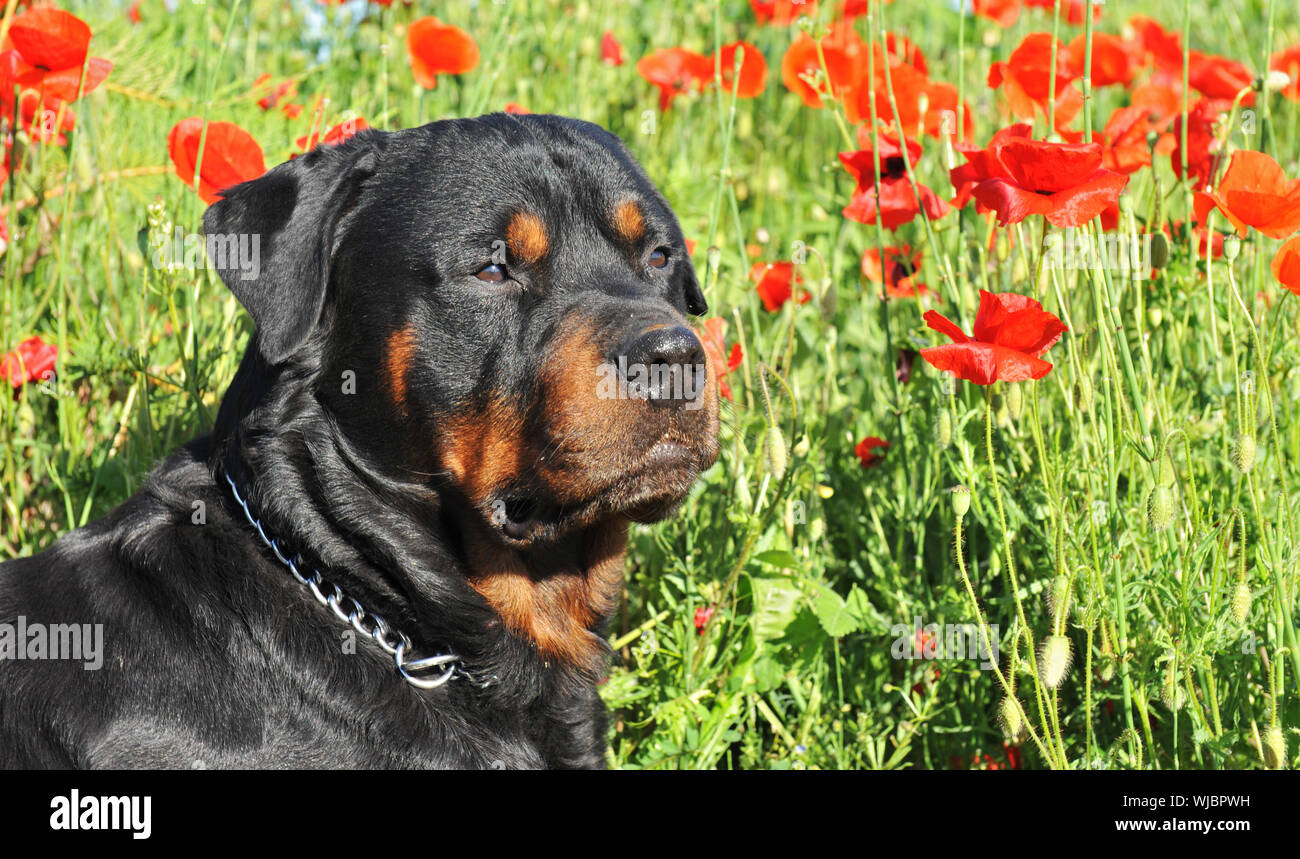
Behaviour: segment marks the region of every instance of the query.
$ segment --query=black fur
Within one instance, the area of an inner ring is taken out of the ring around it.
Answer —
[[[591,124],[555,117],[495,115],[391,133],[365,131],[340,146],[319,149],[229,191],[204,217],[207,233],[252,233],[261,236],[261,273],[248,281],[233,269],[221,274],[258,326],[222,404],[214,432],[168,457],[134,498],[40,554],[0,565],[0,622],[104,624],[103,667],[90,672],[78,661],[0,660],[0,767],[602,767],[607,727],[592,665],[556,661],[507,622],[476,588],[475,548],[515,560],[538,581],[585,570],[581,538],[593,528],[666,516],[716,454],[716,424],[681,413],[636,420],[636,431],[584,426],[562,438],[542,438],[561,407],[541,379],[564,366],[554,344],[568,321],[584,319],[599,347],[610,354],[647,325],[674,324],[706,308],[672,211],[615,137]],[[415,641],[420,653],[454,650],[476,677],[496,679],[483,689],[459,678],[434,691],[417,690],[399,678],[390,655],[358,635],[354,654],[343,653],[347,628],[265,549],[229,492],[224,475],[231,475],[271,535]],[[459,419],[497,401],[517,404],[519,444],[541,453],[477,498],[440,458]],[[474,277],[520,209],[540,214],[549,243],[544,261],[511,260],[505,289]],[[610,234],[606,214],[612,201],[633,198],[645,213],[645,239],[630,243]],[[677,466],[650,468],[637,457],[666,432],[686,447]],[[485,508],[524,496],[531,511],[504,532]],[[660,271],[645,268],[644,257],[656,246],[668,249],[670,263]],[[556,491],[570,482],[592,489],[579,501]],[[406,343],[399,376],[394,378],[394,343]],[[554,473],[537,477],[543,458]],[[351,371],[357,392],[343,390]]]

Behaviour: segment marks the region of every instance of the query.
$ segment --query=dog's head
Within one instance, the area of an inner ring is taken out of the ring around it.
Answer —
[[[219,265],[223,278],[257,323],[255,351],[270,366],[311,369],[317,397],[350,440],[375,462],[428,479],[510,546],[538,544],[614,516],[648,522],[669,515],[717,453],[718,408],[715,377],[687,317],[707,310],[678,224],[668,205],[616,137],[590,123],[550,116],[495,115],[390,133],[365,131],[340,146],[320,148],[226,192],[204,217],[208,243],[259,249],[256,266]]]

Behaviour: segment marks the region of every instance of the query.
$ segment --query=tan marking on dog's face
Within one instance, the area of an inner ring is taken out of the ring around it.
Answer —
[[[636,243],[645,235],[646,225],[644,213],[639,203],[633,200],[625,200],[616,205],[614,209],[611,223],[614,230],[623,240],[629,243]]]
[[[511,219],[507,227],[507,246],[513,258],[529,263],[537,263],[547,255],[550,245],[550,241],[546,227],[541,218],[535,214],[527,212],[518,212]]]
[[[417,345],[416,331],[412,324],[389,333],[384,361],[386,382],[395,406],[404,415],[407,411],[407,371],[414,361]]]
[[[615,518],[587,530],[580,537],[580,559],[575,569],[535,571],[520,553],[487,543],[470,543],[468,550],[471,569],[475,571],[470,583],[499,614],[506,627],[514,634],[533,642],[545,658],[571,666],[591,676],[600,676],[604,669],[605,646],[594,630],[615,611],[623,583],[623,566],[627,535],[627,521]]]

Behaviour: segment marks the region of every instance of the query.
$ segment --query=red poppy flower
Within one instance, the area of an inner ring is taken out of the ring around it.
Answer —
[[[77,117],[73,109],[60,99],[48,97],[42,102],[40,95],[28,89],[22,92],[20,98],[21,109],[20,113],[21,125],[32,139],[38,142],[63,146],[67,141],[63,133],[75,130]]]
[[[369,127],[367,121],[361,117],[355,117],[334,125],[322,135],[317,131],[309,135],[298,137],[295,143],[300,151],[307,152],[319,145],[335,145],[346,141],[360,131]]]
[[[84,93],[90,93],[106,78],[112,68],[112,63],[105,59],[87,56],[92,33],[88,25],[70,13],[49,6],[29,10],[14,18],[10,26],[9,37],[20,61],[16,74],[19,85],[68,102],[76,100],[79,88]],[[12,86],[7,100],[12,105]],[[83,64],[85,68],[85,81],[82,85]]]
[[[8,380],[12,387],[17,389],[27,382],[46,379],[55,367],[58,351],[57,347],[46,343],[38,336],[33,336],[20,343],[18,347],[0,359],[0,378]]]
[[[1052,94],[1051,81],[1054,76],[1056,97],[1055,116],[1057,130],[1065,129],[1082,108],[1083,103],[1081,91],[1069,85],[1079,77],[1071,68],[1069,48],[1058,40],[1054,73],[1051,61],[1052,37],[1047,33],[1033,33],[1026,36],[1005,62],[995,62],[990,67],[986,82],[991,89],[1002,89],[1013,115],[1022,119],[1032,119],[1038,111],[1047,114],[1049,98]]]
[[[1181,78],[1183,55],[1181,34],[1175,31],[1167,31],[1154,19],[1141,15],[1133,15],[1129,21],[1129,26],[1134,32],[1134,46],[1142,56],[1143,60],[1153,62],[1158,71]]]
[[[967,162],[950,170],[950,181],[956,191],[951,206],[961,209],[971,200],[975,188],[983,181],[1006,174],[994,154],[997,144],[1011,138],[1032,138],[1032,126],[1027,123],[1018,123],[995,133],[987,146],[982,149],[971,144],[957,143],[954,148],[965,157]],[[990,211],[982,204],[977,201],[977,211],[983,213]]]
[[[298,98],[298,83],[291,78],[286,79],[273,86],[269,74],[264,74],[252,82],[253,95],[261,95],[257,101],[257,107],[266,110],[270,110],[283,101],[290,101]]]
[[[411,24],[407,34],[407,44],[408,56],[416,82],[426,89],[434,89],[437,84],[437,76],[441,74],[464,74],[476,68],[480,59],[479,48],[471,36],[460,28],[442,23],[436,17],[428,16],[417,20]]]
[[[900,124],[905,135],[911,139],[926,133],[938,140],[942,135],[964,138],[973,133],[972,112],[967,104],[963,106],[963,127],[959,133],[955,123],[958,106],[958,90],[951,84],[931,81],[926,74],[910,64],[891,61],[887,78],[885,72],[885,59],[878,46],[873,46],[876,55],[874,87],[869,85],[865,75],[856,86],[854,96],[846,100],[846,114],[851,122],[870,121],[872,96],[875,101],[875,112],[879,121],[896,127]],[[889,99],[889,84],[893,90],[898,111],[896,117]]]
[[[1283,287],[1300,297],[1300,236],[1289,239],[1281,246],[1272,260],[1271,267],[1274,276]]]
[[[1051,371],[1052,365],[1039,357],[1055,344],[1068,329],[1060,319],[1043,309],[1039,301],[1013,293],[996,294],[981,290],[973,337],[968,336],[952,322],[933,310],[927,311],[923,317],[929,327],[950,337],[954,343],[921,350],[921,355],[936,368],[977,384],[987,385],[997,381],[1012,382],[1041,379]]]
[[[1132,82],[1138,70],[1138,60],[1130,44],[1116,36],[1104,33],[1093,33],[1091,74],[1093,86],[1104,86],[1115,84],[1126,86]],[[1068,44],[1068,61],[1071,69],[1079,78],[1084,75],[1086,56],[1086,34],[1080,34]]]
[[[621,66],[625,63],[622,46],[611,31],[605,31],[602,38],[601,47],[601,52],[602,60],[606,65],[615,66]]]
[[[862,272],[872,283],[884,283],[886,295],[891,298],[912,298],[931,294],[927,285],[916,282],[916,276],[922,262],[922,253],[920,249],[913,251],[910,245],[904,245],[900,247],[885,247],[885,266],[882,272],[879,247],[872,247],[863,252],[861,263]]]
[[[1067,22],[1072,25],[1082,25],[1085,21],[1087,0],[1067,0],[1068,4],[1065,9]],[[1024,0],[1024,5],[1028,7],[1035,7],[1044,9],[1054,13],[1056,0]],[[1097,2],[1093,7],[1093,16],[1094,20],[1100,17],[1103,3]]]
[[[1106,169],[1125,174],[1131,174],[1142,168],[1151,164],[1151,151],[1146,136],[1155,129],[1148,118],[1145,110],[1141,106],[1115,109],[1101,134],[1094,132],[1093,140],[1103,146],[1102,166]]]
[[[1211,192],[1197,192],[1194,201],[1195,216],[1198,223],[1204,225],[1209,211],[1217,207],[1235,227],[1240,236],[1245,237],[1250,226],[1272,239],[1285,239],[1300,228],[1300,180],[1289,180],[1280,166],[1269,155],[1249,150],[1238,150],[1233,154],[1228,167],[1218,185]]]
[[[693,621],[697,634],[703,634],[708,623],[716,612],[714,606],[700,606],[695,610]]]
[[[1194,190],[1202,190],[1208,185],[1218,169],[1221,154],[1218,150],[1219,143],[1214,127],[1219,115],[1217,107],[1211,99],[1200,99],[1189,111],[1187,116],[1188,172],[1194,179]],[[1174,174],[1182,179],[1182,114],[1175,118],[1174,147],[1170,155]]]
[[[973,7],[975,14],[988,18],[1004,28],[1012,26],[1018,19],[1020,12],[1020,0],[974,0]]]
[[[817,10],[817,0],[750,0],[750,5],[759,24],[768,24],[784,26],[792,23],[801,16],[815,17]]]
[[[973,196],[988,209],[997,212],[999,225],[1017,223],[1032,214],[1041,214],[1052,224],[1062,227],[1078,227],[1097,217],[1108,207],[1117,204],[1118,197],[1128,182],[1128,176],[1102,168],[1102,148],[1097,143],[1064,144],[1039,141],[1018,137],[1009,137],[990,145],[994,176],[979,183],[972,191]]]
[[[738,98],[752,98],[762,93],[766,86],[767,65],[764,56],[756,46],[748,42],[740,41],[722,47],[720,54],[720,66],[724,92],[730,94],[734,89]],[[735,65],[737,52],[740,47],[744,48],[742,65],[737,76]]]
[[[1181,85],[1157,82],[1153,81],[1134,87],[1131,91],[1131,107],[1141,107],[1145,112],[1152,123],[1164,123],[1181,114],[1182,110]]]
[[[729,354],[725,348],[725,334],[727,322],[723,317],[714,317],[705,321],[699,331],[701,342],[704,348],[713,377],[718,380],[722,397],[731,400],[732,392],[726,378],[740,366],[743,360],[743,352],[739,343],[732,344]]]
[[[198,192],[205,202],[211,204],[220,198],[220,192],[226,188],[261,176],[266,170],[262,149],[248,133],[232,122],[208,122],[200,174]],[[171,131],[168,138],[169,152],[178,176],[188,186],[193,188],[200,141],[203,135],[204,120],[200,117],[190,117],[178,123]]]
[[[891,447],[890,442],[874,436],[870,436],[865,438],[856,445],[854,450],[855,454],[859,459],[863,468],[869,468],[879,464],[885,457],[884,451]]]
[[[906,155],[898,138],[879,133],[881,173],[879,196],[877,200],[872,142],[866,127],[859,130],[859,144],[866,148],[855,152],[839,153],[840,160],[858,184],[849,203],[842,212],[845,217],[867,224],[874,224],[878,215],[884,227],[891,230],[911,221],[923,210],[931,221],[937,219],[950,212],[950,207],[929,188],[918,183],[919,202],[907,176],[907,158],[914,166],[919,160],[922,148],[915,140],[908,140]]]
[[[770,312],[778,311],[792,296],[792,285],[801,285],[803,281],[802,277],[795,274],[793,263],[788,261],[778,261],[769,263],[756,263],[751,267],[750,278],[758,284],[756,290],[766,309]],[[807,303],[811,298],[811,294],[801,288],[798,303]]]
[[[782,80],[788,89],[800,96],[806,106],[817,108],[824,106],[821,95],[824,91],[837,98],[843,96],[852,89],[857,77],[857,65],[847,49],[822,43],[822,52],[829,75],[829,82],[823,77],[817,42],[802,31],[793,41],[782,58]],[[812,86],[807,79],[819,80],[818,89]]]
[[[1300,101],[1300,44],[1272,55],[1269,69],[1286,73],[1289,78],[1289,82],[1281,91],[1284,96],[1293,101]]]
[[[1191,51],[1189,58],[1189,76],[1188,81],[1191,87],[1207,97],[1215,99],[1230,100],[1234,99],[1240,91],[1249,89],[1253,82],[1253,75],[1247,67],[1240,63],[1221,56],[1205,54],[1198,51]],[[1242,105],[1249,106],[1254,105],[1254,93],[1251,92],[1240,100]]]
[[[531,111],[525,107],[515,102],[509,102],[502,108],[505,113],[517,115],[526,115],[531,114]]]
[[[700,90],[713,78],[714,64],[710,57],[679,47],[657,50],[638,61],[636,70],[647,81],[660,90],[659,106],[661,111],[667,111],[676,96]]]

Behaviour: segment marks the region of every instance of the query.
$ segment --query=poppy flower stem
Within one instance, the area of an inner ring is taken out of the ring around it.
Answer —
[[[1010,661],[1011,665],[1007,675],[1002,671],[1000,664],[993,664],[992,669],[1008,700],[1013,702],[1022,722],[1043,759],[1051,768],[1056,769],[1059,765],[1054,754],[1049,753],[1018,697],[1014,689],[1016,650],[1013,645]],[[964,556],[964,537],[962,525],[963,516],[956,516],[954,532],[955,550],[955,558],[961,578],[981,633],[984,652],[992,652],[992,640],[989,626],[981,609],[966,567]]]
[[[1068,766],[1062,751],[1057,748],[1059,739],[1049,725],[1056,722],[1055,701],[1049,724],[1043,684],[1040,679],[1032,634],[1020,590],[1011,543],[1011,533],[1008,523],[998,477],[993,440],[994,407],[992,385],[984,386],[985,400],[985,441],[987,460],[1004,553],[1009,590],[1015,602],[1018,622],[1025,631],[1028,647],[1027,659],[1033,676],[1040,722],[1044,733],[1050,740],[1055,754],[1059,752],[1056,764],[1063,768]]]
[[[892,82],[892,74],[887,60],[884,65],[886,88],[894,122],[898,132],[900,146],[904,155],[902,160],[911,190],[917,203],[928,245],[934,258],[939,264],[940,273],[957,313],[959,323],[964,325],[964,314],[954,273],[949,257],[938,244],[929,216],[921,202],[923,198],[908,152],[908,139],[898,106]],[[888,32],[885,21],[885,7],[879,4],[880,22],[879,40],[884,57],[888,57]],[[877,183],[877,200],[879,200],[879,183]],[[874,56],[874,51],[868,50],[869,57]],[[881,216],[877,212],[877,223]],[[877,173],[879,168],[877,153]],[[875,130],[873,121],[873,136]]]

